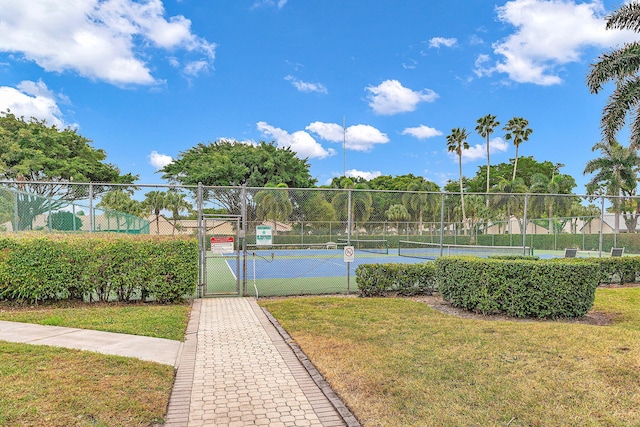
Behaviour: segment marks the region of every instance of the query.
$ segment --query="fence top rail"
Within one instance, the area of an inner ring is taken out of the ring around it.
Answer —
[[[477,192],[422,191],[400,190],[366,189],[347,189],[314,187],[304,188],[289,187],[285,188],[233,186],[213,186],[201,185],[204,190],[239,190],[244,189],[253,191],[260,190],[300,191],[349,192],[390,193],[409,194],[421,194],[445,196],[469,196],[473,195],[480,196],[500,196],[519,197],[523,196],[564,197],[578,197],[592,200],[592,201],[600,199],[607,200],[614,200],[619,199],[623,200],[640,198],[636,196],[581,194],[572,194],[534,193],[530,192],[524,193],[507,193],[491,192],[487,193]],[[188,189],[196,190],[199,186],[198,185],[166,184],[155,184],[133,183],[129,184],[102,182],[46,181],[10,180],[0,180],[0,185],[37,185],[74,186],[103,186],[145,188],[165,188]]]

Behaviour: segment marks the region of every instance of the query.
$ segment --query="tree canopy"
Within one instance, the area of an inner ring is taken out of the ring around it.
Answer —
[[[122,175],[117,167],[105,162],[106,154],[104,150],[95,148],[91,145],[92,141],[78,134],[76,130],[69,128],[61,130],[54,125],[50,126],[43,120],[19,118],[9,112],[0,112],[0,179],[24,181],[53,181],[62,183],[73,182],[133,183],[138,177],[130,174]],[[60,187],[56,194],[69,198],[67,192],[71,190]],[[39,194],[45,194],[36,188],[31,188],[30,191]],[[54,196],[49,188],[44,190],[48,196]]]
[[[604,109],[601,124],[604,140],[611,144],[615,141],[617,132],[624,127],[627,116],[631,115],[632,121],[630,125],[631,135],[631,146],[637,149],[640,145],[640,117],[637,113],[640,102],[640,42],[634,41],[611,51],[601,54],[597,63],[591,65],[591,69],[587,77],[587,84],[591,93],[596,94],[603,90],[605,84],[612,81],[615,85],[615,89],[610,96]],[[636,2],[627,2],[607,18],[606,29],[630,30],[640,32],[640,4]]]
[[[131,184],[138,178],[131,174],[122,175],[117,167],[105,162],[106,154],[103,150],[94,148],[90,140],[80,135],[76,130],[69,128],[61,130],[54,125],[50,126],[45,121],[32,118],[28,121],[7,111],[0,113],[0,180],[22,182],[15,186],[20,190],[17,196],[19,218],[18,229],[29,229],[36,215],[64,207],[70,202],[87,197],[87,188],[83,186],[66,185],[72,182],[89,182]],[[94,195],[108,190],[106,186],[94,186]],[[52,182],[46,185],[31,183],[36,181]]]
[[[518,164],[518,177],[522,179],[524,185],[528,188],[532,186],[532,177],[536,174],[542,174],[550,179],[559,174],[559,170],[563,165],[554,163],[550,161],[538,161],[532,156],[519,157]],[[494,188],[498,186],[502,180],[510,180],[513,174],[514,166],[514,159],[508,163],[500,163],[495,165],[491,165],[490,172],[490,188]],[[486,192],[487,165],[479,166],[475,176],[465,180],[465,187],[468,192]],[[575,186],[575,181],[574,184],[568,191],[562,191],[561,194],[569,194]],[[457,191],[451,189],[448,191]]]
[[[250,187],[264,187],[268,184],[274,185],[285,184],[290,188],[307,188],[315,186],[316,180],[311,176],[307,159],[299,159],[290,148],[277,148],[274,143],[259,142],[256,146],[235,141],[220,140],[209,144],[201,143],[194,147],[181,153],[176,160],[162,169],[163,177],[171,182],[186,185],[196,185],[200,182],[207,186],[239,186],[245,184]]]

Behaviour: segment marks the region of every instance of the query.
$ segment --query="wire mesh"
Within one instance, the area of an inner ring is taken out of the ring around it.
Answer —
[[[578,256],[608,256],[612,248],[625,248],[624,254],[640,254],[640,199],[633,197],[507,193],[463,194],[440,192],[318,188],[294,189],[283,187],[260,188],[154,185],[118,185],[112,184],[10,182],[0,183],[0,230],[9,234],[30,231],[79,233],[86,232],[105,232],[159,235],[192,235],[199,238],[202,251],[211,251],[210,238],[217,236],[233,236],[234,255],[243,256],[239,268],[221,254],[210,263],[211,268],[230,270],[221,276],[234,276],[242,282],[242,293],[266,295],[346,292],[355,290],[354,270],[359,263],[418,262],[422,260],[399,256],[400,241],[450,245],[508,247],[520,252],[530,246],[538,256],[563,256],[565,248],[578,248]],[[364,250],[368,244],[375,253],[358,251],[354,263],[345,263],[343,249],[348,244]],[[258,229],[270,229],[269,244],[258,247]],[[202,270],[201,281],[210,275]],[[202,222],[204,216],[217,217]],[[251,268],[255,256],[255,275]],[[274,264],[279,276],[274,278]]]

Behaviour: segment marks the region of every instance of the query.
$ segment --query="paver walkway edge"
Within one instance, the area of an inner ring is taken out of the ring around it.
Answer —
[[[261,309],[253,298],[215,298],[194,300],[186,336],[179,359],[175,382],[168,406],[165,426],[178,427],[266,425],[273,426],[360,426],[358,421],[332,390],[313,366],[273,317]]]

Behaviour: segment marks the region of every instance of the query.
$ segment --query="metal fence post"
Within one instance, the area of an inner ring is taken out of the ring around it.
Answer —
[[[528,202],[529,194],[525,194],[524,204],[523,223],[522,237],[523,255],[528,255],[526,252],[526,240],[527,220]]]
[[[350,245],[351,240],[352,214],[352,190],[348,189],[348,196],[347,217],[347,245]]]
[[[444,226],[444,215],[445,197],[444,193],[441,193],[441,202],[440,223],[440,234],[439,238],[440,242],[440,256],[444,255],[443,254],[443,248]]]
[[[89,202],[89,233],[93,233],[94,229],[94,218],[93,197],[93,184],[89,182],[89,196],[88,194]]]
[[[601,214],[600,219],[599,240],[599,257],[602,257],[603,241],[603,234],[604,212],[604,208],[605,200],[603,195],[601,198]],[[614,232],[615,234],[615,229]]]
[[[14,227],[14,232],[18,233],[19,231],[19,223],[18,198],[18,191],[14,192],[14,224],[13,229]]]
[[[247,188],[246,183],[243,183],[241,191],[241,211],[242,231],[241,235],[243,256],[242,257],[242,297],[247,296],[247,252],[246,233],[248,225],[247,222]]]
[[[205,269],[205,255],[206,247],[204,243],[204,238],[205,232],[203,229],[203,190],[202,183],[199,181],[197,188],[197,198],[196,202],[197,206],[197,224],[199,248],[198,271],[198,280],[197,297],[203,297],[204,292],[206,272]]]

